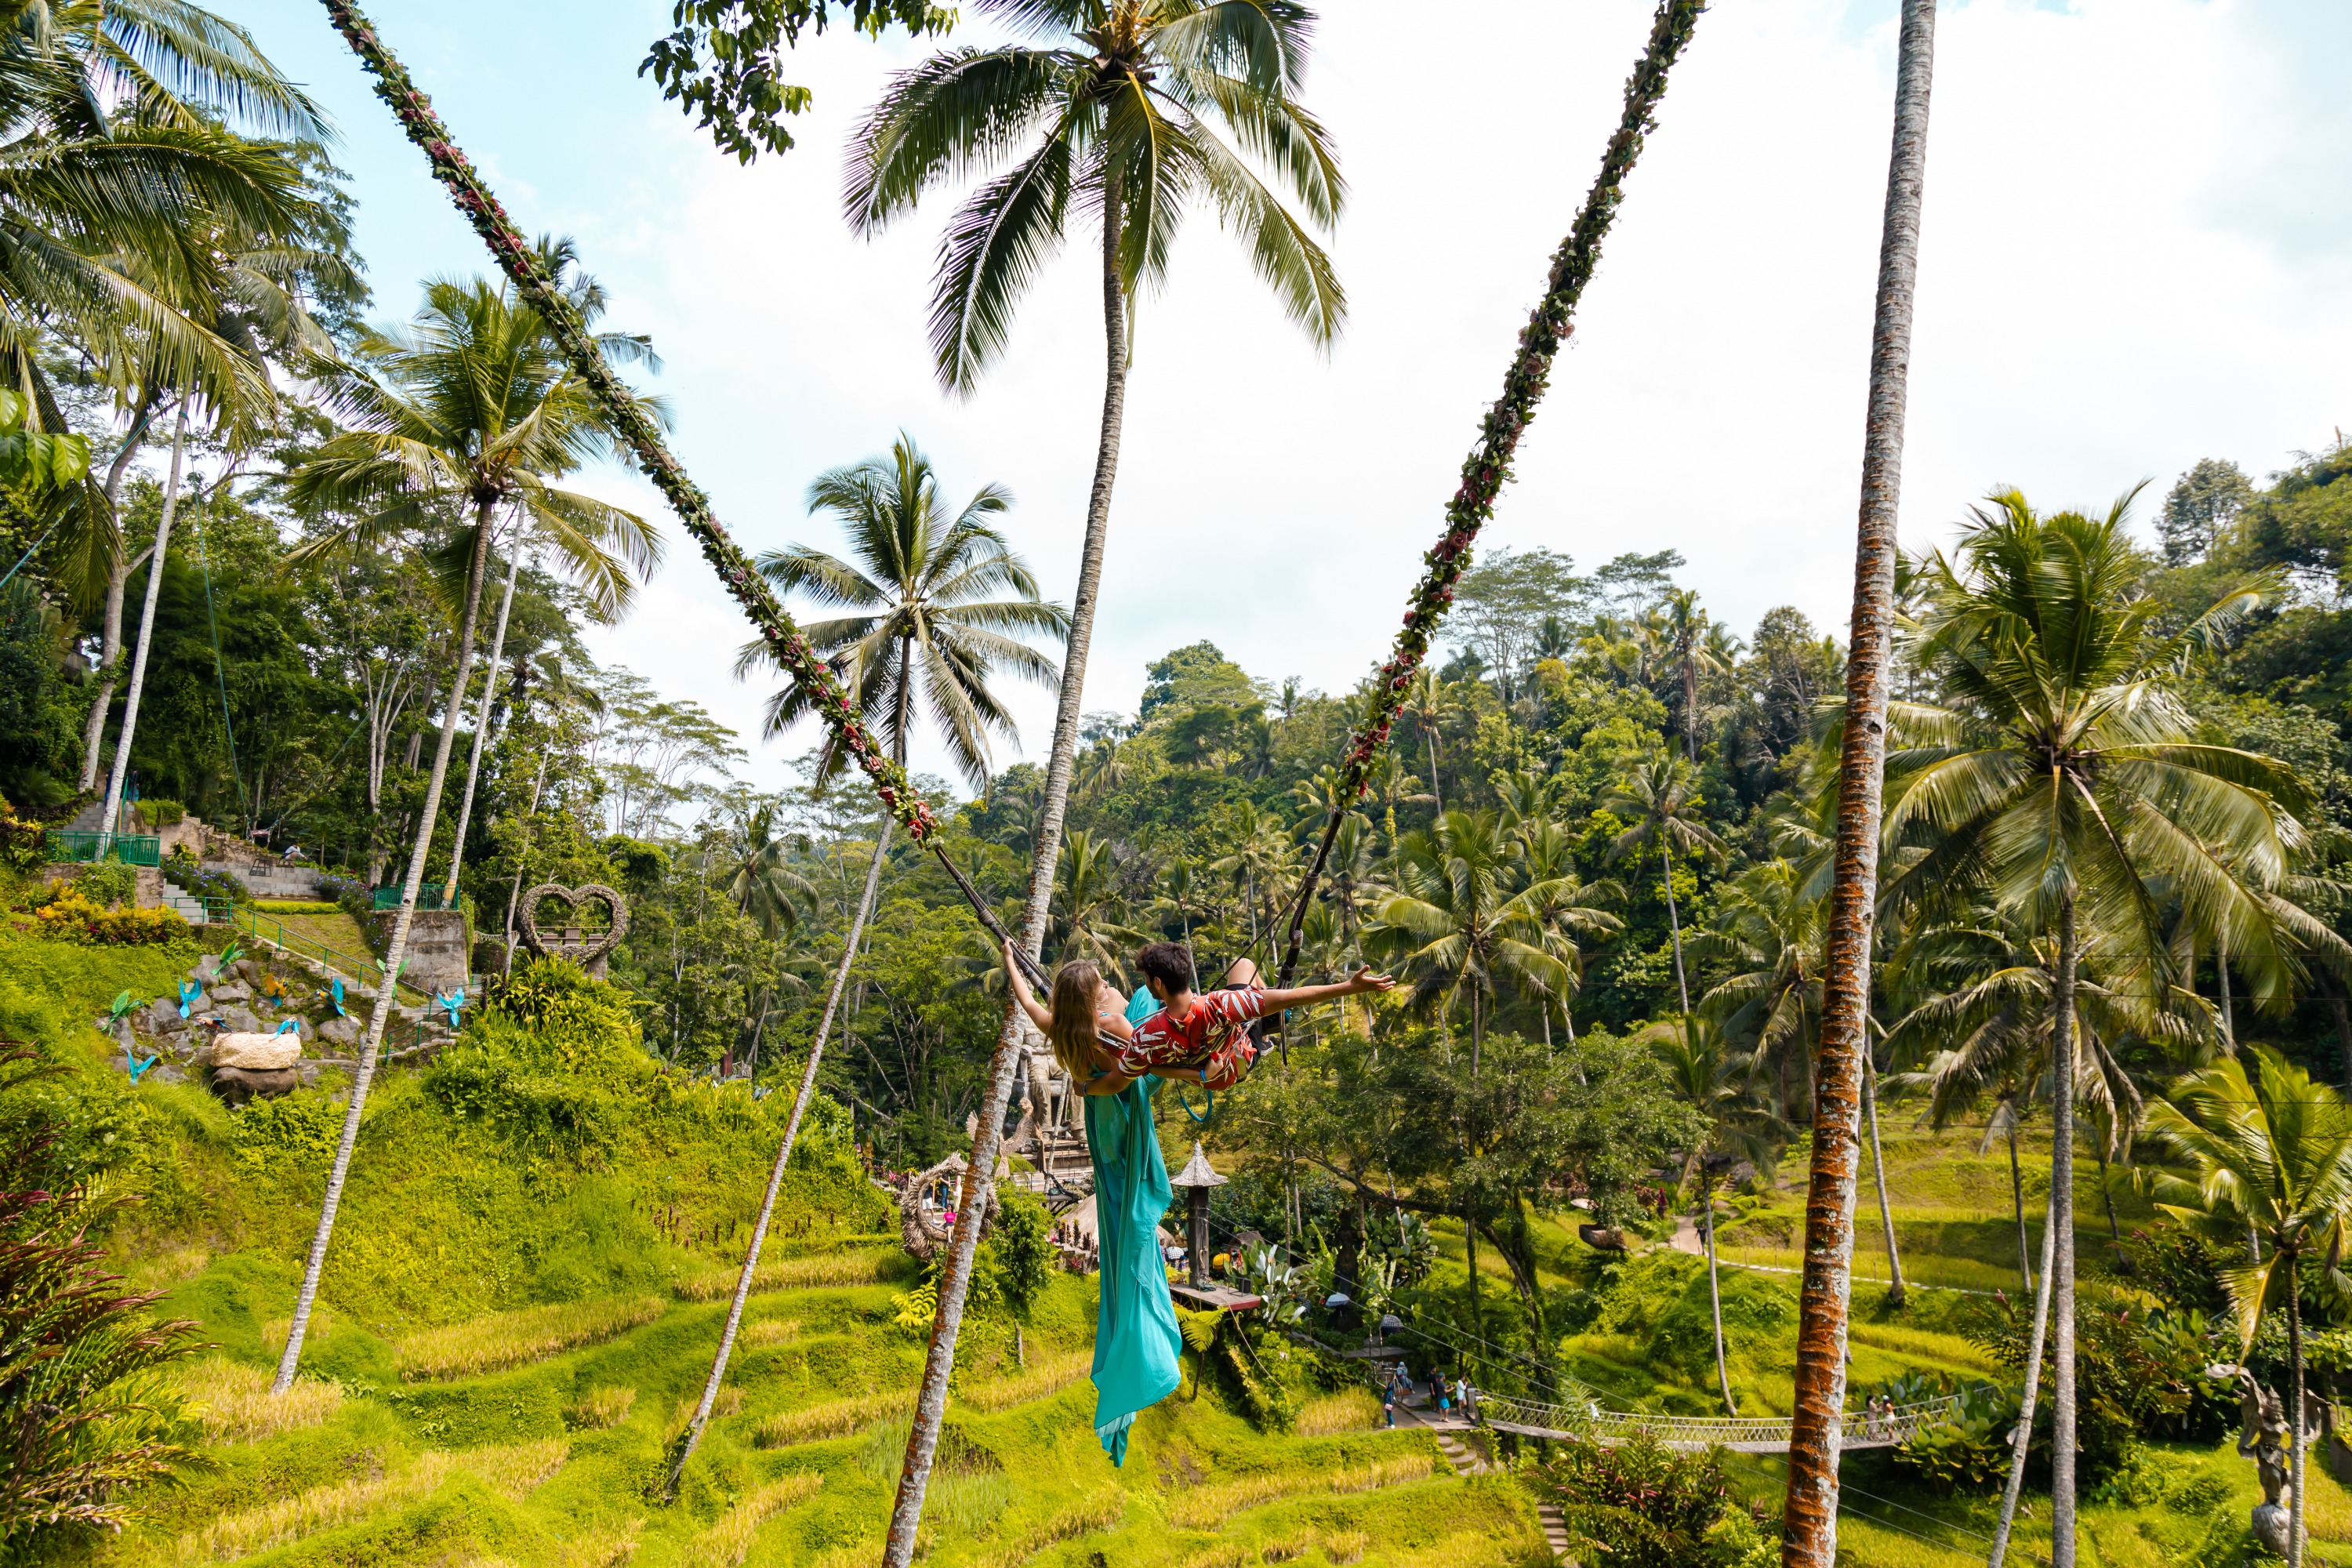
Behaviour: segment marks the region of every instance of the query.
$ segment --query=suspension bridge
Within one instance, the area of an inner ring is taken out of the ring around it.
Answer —
[[[1718,1447],[1744,1454],[1782,1454],[1790,1448],[1792,1417],[1702,1418],[1605,1409],[1593,1400],[1576,1404],[1552,1404],[1479,1391],[1475,1405],[1476,1425],[1524,1436],[1619,1445],[1645,1435],[1669,1450],[1702,1450]],[[1849,1413],[1841,1447],[1847,1452],[1896,1447],[1918,1432],[1949,1419],[1956,1410],[1958,1395],[1947,1395],[1874,1413]]]

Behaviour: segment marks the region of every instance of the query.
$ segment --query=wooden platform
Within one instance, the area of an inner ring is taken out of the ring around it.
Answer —
[[[1170,1285],[1171,1296],[1197,1310],[1214,1310],[1231,1311],[1245,1310],[1263,1305],[1263,1299],[1219,1286],[1193,1287],[1188,1281]]]

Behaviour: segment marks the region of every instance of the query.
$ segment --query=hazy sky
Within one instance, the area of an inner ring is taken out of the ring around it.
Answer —
[[[1547,262],[1588,186],[1652,11],[1647,0],[1327,0],[1305,98],[1334,132],[1352,195],[1330,246],[1352,306],[1344,341],[1322,355],[1285,321],[1209,213],[1181,235],[1168,291],[1144,301],[1087,708],[1132,710],[1151,658],[1206,637],[1255,674],[1341,690],[1380,658]],[[1990,485],[2014,483],[2042,506],[2101,504],[2147,477],[2161,489],[2200,456],[2230,457],[2258,477],[2329,442],[2352,405],[2352,101],[2337,73],[2352,51],[2352,5],[2327,0],[1971,0],[1940,11],[1904,503],[1906,540],[1932,539]],[[814,472],[882,450],[902,427],[931,453],[956,500],[993,480],[1017,498],[1007,529],[1057,598],[1073,584],[1100,400],[1099,292],[1083,238],[1027,297],[1009,354],[969,400],[939,390],[924,341],[930,264],[950,202],[932,202],[875,244],[853,240],[838,215],[845,133],[919,46],[832,36],[802,51],[800,78],[816,92],[793,153],[744,168],[716,153],[635,69],[669,16],[662,0],[376,0],[370,12],[525,228],[570,234],[614,298],[609,324],[654,336],[683,458],[747,548],[837,541],[801,500]],[[1873,287],[1891,120],[1895,0],[1717,0],[1683,60],[1487,542],[1564,551],[1588,568],[1626,550],[1679,549],[1712,612],[1744,633],[1770,606],[1792,603],[1842,636],[1847,605]],[[301,0],[219,0],[337,119],[381,318],[405,316],[423,277],[488,267],[316,5]],[[596,651],[754,733],[760,694],[728,675],[745,626],[650,488],[617,469],[584,482],[662,517],[670,563]],[[1019,699],[1026,754],[1043,754],[1051,701],[1036,689]],[[754,748],[753,777],[772,784],[805,736]]]

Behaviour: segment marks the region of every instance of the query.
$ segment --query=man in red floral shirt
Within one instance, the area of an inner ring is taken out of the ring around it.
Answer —
[[[1135,963],[1162,1008],[1135,1025],[1132,1037],[1119,1052],[1111,1071],[1127,1079],[1155,1072],[1162,1077],[1198,1081],[1212,1089],[1229,1089],[1248,1070],[1259,1047],[1246,1029],[1253,1021],[1290,1008],[1393,987],[1393,977],[1366,970],[1337,984],[1277,990],[1265,988],[1254,961],[1240,958],[1226,973],[1224,987],[1202,994],[1194,990],[1192,957],[1184,944],[1161,942],[1146,946]]]

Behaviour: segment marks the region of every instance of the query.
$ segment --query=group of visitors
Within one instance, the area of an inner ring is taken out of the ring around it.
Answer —
[[[1461,1369],[1450,1380],[1443,1371],[1433,1364],[1424,1374],[1427,1394],[1427,1408],[1446,1415],[1458,1409],[1465,1420],[1476,1421],[1475,1390]],[[1400,1361],[1381,1385],[1383,1413],[1388,1427],[1394,1428],[1396,1405],[1402,1402],[1410,1405],[1416,1392],[1416,1383],[1405,1363]]]
[[[1049,1230],[1049,1239],[1061,1257],[1066,1271],[1080,1274],[1093,1273],[1099,1268],[1100,1246],[1098,1235],[1066,1221],[1058,1221]]]

